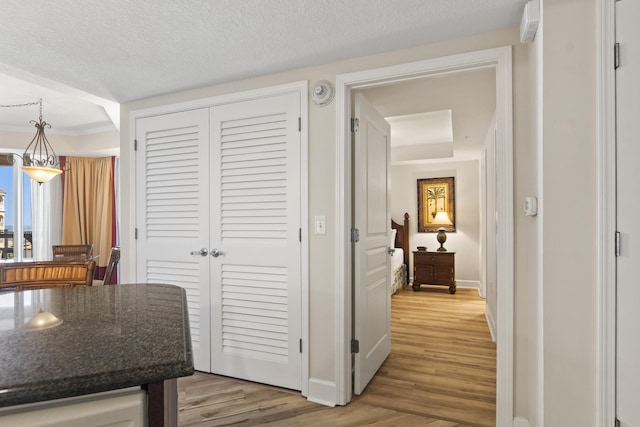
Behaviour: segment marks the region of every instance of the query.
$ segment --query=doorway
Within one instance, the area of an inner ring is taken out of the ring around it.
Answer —
[[[497,309],[498,317],[496,325],[497,347],[497,388],[496,417],[498,426],[509,425],[513,418],[513,171],[512,101],[511,82],[511,46],[463,54],[336,76],[336,104],[338,136],[336,140],[337,147],[338,195],[338,235],[336,251],[337,279],[341,291],[337,297],[340,316],[338,323],[339,344],[337,348],[338,397],[341,405],[348,403],[352,396],[351,359],[350,347],[352,324],[352,298],[351,293],[352,261],[349,236],[352,216],[351,201],[353,196],[350,191],[352,175],[351,164],[350,127],[352,91],[425,77],[450,74],[473,69],[494,68],[496,73],[496,151],[497,187],[496,210],[501,221],[497,224],[498,238],[496,242],[498,256],[497,275]]]
[[[420,232],[416,183],[426,178],[442,179],[452,176],[451,185],[455,184],[455,232],[447,233],[445,254],[455,260],[456,295],[449,295],[446,289],[423,287],[417,292],[406,290],[391,297],[391,351],[383,367],[376,365],[372,373],[381,368],[358,401],[378,401],[391,383],[404,391],[403,407],[409,407],[413,401],[412,412],[433,416],[454,417],[456,422],[495,425],[495,343],[491,340],[495,333],[495,222],[495,174],[494,161],[496,77],[493,67],[454,73],[446,76],[428,77],[354,91],[356,100],[361,93],[391,125],[390,210],[396,223],[406,212],[410,215],[408,231],[409,250],[408,276],[413,276],[413,251],[420,246],[427,247],[427,255],[435,252],[438,244],[435,233]],[[366,343],[369,338],[355,323],[354,338],[359,344],[354,367],[354,394],[362,394],[358,379],[364,364],[357,358],[372,355]],[[356,138],[367,130],[364,124],[368,121],[354,110],[359,123],[359,130],[355,133],[355,177],[359,178],[358,161],[370,157],[361,151],[366,145]],[[361,237],[354,249],[356,267],[361,251],[369,253],[362,237],[366,233],[364,223],[355,223]],[[354,289],[354,316],[359,319],[358,304],[371,305],[369,297],[358,297],[359,292]],[[422,392],[436,390],[459,401],[431,399]],[[356,191],[353,209],[356,217],[362,202],[363,191]],[[373,314],[364,324],[365,332],[376,323]],[[457,382],[461,371],[465,371],[465,385],[458,387]],[[464,361],[474,360],[474,371],[466,372],[467,365]],[[474,336],[463,346],[455,345],[469,336]],[[489,181],[481,179],[488,168]],[[476,392],[469,396],[467,387],[473,387]],[[385,310],[376,309],[378,320]],[[489,293],[482,292],[486,282]],[[367,289],[371,287],[355,280]]]

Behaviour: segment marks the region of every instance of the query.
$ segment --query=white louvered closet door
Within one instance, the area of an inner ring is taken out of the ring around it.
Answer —
[[[195,366],[197,370],[210,372],[210,328],[209,257],[190,253],[209,246],[209,108],[138,119],[136,125],[137,152],[136,161],[137,226],[138,230],[137,249],[137,282],[174,284],[186,289]]]
[[[300,93],[292,93],[213,107],[211,111],[211,246],[223,252],[219,257],[211,259],[212,341],[212,372],[224,375],[301,390],[301,356],[299,348],[301,332],[301,252],[299,238],[300,216],[300,135],[298,122],[300,114]]]

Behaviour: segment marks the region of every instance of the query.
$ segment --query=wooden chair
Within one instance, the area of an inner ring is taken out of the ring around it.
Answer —
[[[53,260],[69,260],[84,261],[90,259],[92,255],[93,251],[93,247],[92,243],[87,245],[52,245]]]
[[[91,286],[93,282],[93,277],[96,266],[95,260],[87,261],[53,261],[31,262],[18,262],[4,263],[0,264],[0,290],[22,290],[58,287]]]
[[[95,280],[93,285],[100,285],[102,284],[107,285],[111,285],[112,277],[115,270],[120,259],[120,246],[116,246],[111,248],[108,262],[105,273],[104,280],[100,281],[101,280]]]

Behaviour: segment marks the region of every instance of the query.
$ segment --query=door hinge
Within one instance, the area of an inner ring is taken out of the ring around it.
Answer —
[[[357,243],[359,240],[359,230],[355,228],[352,228],[351,231],[351,242],[353,243]]]
[[[298,120],[298,131],[301,132],[301,117],[299,117]]]
[[[354,339],[352,339],[351,342],[351,353],[355,353],[355,354],[359,353],[359,341]]]
[[[300,227],[299,229],[299,242],[303,241],[302,240],[302,231]]]
[[[299,339],[299,352],[302,353],[302,339]]]
[[[618,257],[620,256],[621,252],[621,233],[618,231],[616,231],[615,234],[615,256]]]
[[[351,132],[357,132],[359,129],[359,119],[356,118],[352,118],[351,121]]]
[[[137,139],[134,139],[134,151],[137,151]]]
[[[620,43],[618,42],[616,42],[614,46],[614,69],[615,69],[619,68],[620,64]]]
[[[616,418],[614,424],[615,427],[621,427],[621,423],[620,420]]]
[[[134,230],[134,239],[137,240],[138,238],[138,230],[136,227]]]

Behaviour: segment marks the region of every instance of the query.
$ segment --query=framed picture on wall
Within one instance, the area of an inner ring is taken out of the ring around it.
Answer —
[[[455,182],[454,177],[449,177],[445,178],[417,179],[418,206],[418,232],[437,232],[442,227],[447,232],[456,232],[455,219]]]

